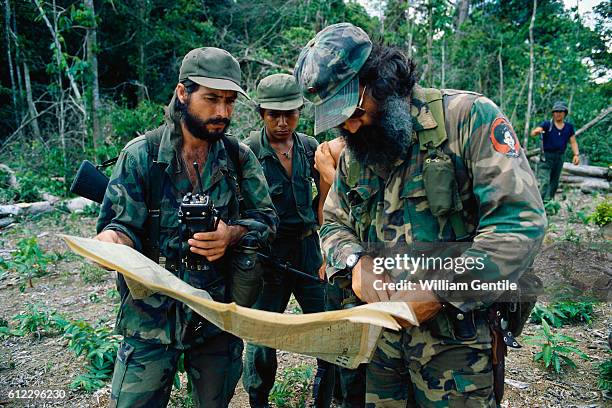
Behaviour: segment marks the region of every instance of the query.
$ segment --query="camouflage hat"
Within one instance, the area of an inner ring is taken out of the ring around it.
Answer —
[[[179,83],[188,79],[200,85],[215,89],[236,91],[249,98],[245,91],[240,86],[241,76],[241,72],[239,63],[230,53],[225,50],[213,47],[195,48],[185,55],[180,68],[179,79]]]
[[[359,94],[359,83],[357,75],[369,56],[372,48],[372,44],[367,34],[360,28],[348,23],[339,23],[326,27],[321,31],[304,47],[299,56],[294,70],[294,74],[306,98],[315,105],[315,135],[340,124],[350,117],[358,104]]]
[[[554,112],[565,112],[566,114],[568,113],[568,109],[567,105],[564,102],[558,101],[554,103],[552,110]]]
[[[261,108],[286,111],[300,108],[303,104],[303,99],[301,91],[296,81],[294,76],[286,74],[273,74],[262,79],[257,86],[257,102]]]

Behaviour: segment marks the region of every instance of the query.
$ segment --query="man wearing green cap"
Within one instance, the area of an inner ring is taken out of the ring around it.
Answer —
[[[557,189],[563,165],[563,157],[569,140],[573,153],[572,163],[577,166],[580,162],[578,145],[576,139],[573,124],[564,121],[568,113],[568,109],[565,103],[558,101],[553,106],[553,118],[540,123],[531,133],[533,137],[540,135],[543,151],[540,158],[537,169],[538,181],[540,185],[540,192],[543,200],[548,201],[553,199]]]
[[[315,138],[296,132],[303,103],[303,97],[294,77],[286,74],[273,74],[262,79],[257,88],[257,100],[259,112],[264,123],[260,131],[254,131],[245,142],[256,155],[261,164],[270,189],[271,198],[280,220],[275,241],[271,245],[272,253],[295,268],[309,275],[311,279],[278,270],[264,263],[264,287],[254,307],[255,309],[283,313],[293,293],[304,314],[325,311],[325,291],[324,282],[318,280],[317,273],[322,261],[317,228],[318,224],[313,205],[312,187],[319,174],[314,170],[314,154],[318,144]],[[243,381],[252,407],[268,407],[268,397],[273,386],[277,367],[276,350],[248,343]],[[313,391],[316,407],[329,406],[333,384],[333,371],[327,369],[327,363],[320,360]]]
[[[215,301],[230,301],[235,250],[246,237],[264,247],[274,236],[277,220],[260,165],[250,149],[226,134],[238,92],[246,96],[240,85],[241,74],[238,62],[225,50],[208,47],[191,50],[183,59],[175,92],[166,112],[166,123],[129,142],[122,151],[115,166],[105,195],[97,225],[97,239],[131,246],[140,251],[194,287],[206,290]],[[227,407],[242,371],[242,341],[206,321],[182,303],[164,295],[152,292],[119,275],[117,280],[121,301],[115,331],[125,337],[119,348],[111,385],[111,407],[166,407],[180,358],[184,354],[184,367],[191,381],[196,407]],[[196,193],[208,195],[217,210],[218,225],[214,231],[198,231],[189,235],[183,222],[179,227],[179,209],[184,201],[197,200]]]
[[[408,303],[420,325],[415,327],[400,319],[401,331],[384,330],[366,370],[366,407],[494,407],[502,401],[505,348],[519,346],[513,336],[520,333],[540,281],[529,271],[543,238],[546,220],[535,178],[509,121],[492,101],[474,92],[422,88],[417,85],[416,65],[396,48],[373,44],[365,32],[347,22],[323,28],[301,51],[294,73],[305,97],[315,104],[315,133],[336,128],[347,144],[339,159],[336,175],[323,208],[324,220],[320,233],[330,281],[344,280],[364,303],[396,301]],[[521,292],[511,288],[520,282]]]

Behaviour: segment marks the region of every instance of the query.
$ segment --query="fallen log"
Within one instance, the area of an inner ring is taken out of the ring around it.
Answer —
[[[40,201],[42,202],[26,203],[20,203],[12,205],[0,205],[0,217],[13,216],[34,215],[54,210],[52,204],[48,201]]]
[[[563,171],[570,174],[580,176],[610,179],[612,175],[612,171],[606,167],[593,166],[587,165],[574,165],[571,163],[565,162],[563,165]]]
[[[560,179],[561,184],[563,184],[578,188],[583,192],[588,193],[596,191],[610,191],[610,182],[604,179],[591,177],[568,175],[563,174]]]

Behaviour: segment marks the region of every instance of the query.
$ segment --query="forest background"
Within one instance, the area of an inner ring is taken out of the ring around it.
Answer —
[[[229,50],[241,63],[244,87],[253,96],[258,80],[271,73],[291,72],[301,48],[322,28],[336,22],[348,21],[363,28],[374,40],[401,48],[418,63],[422,86],[462,89],[483,93],[497,103],[511,120],[523,145],[529,129],[551,116],[550,108],[557,99],[569,103],[570,120],[578,130],[607,108],[611,100],[612,1],[607,0],[594,7],[588,21],[575,7],[567,9],[560,0],[393,0],[364,2],[380,11],[378,16],[371,15],[357,1],[327,0],[281,1],[203,0],[2,0],[2,35],[0,65],[0,162],[16,172],[18,187],[10,187],[8,170],[0,165],[0,202],[37,201],[43,191],[67,197],[69,185],[82,159],[98,162],[116,156],[127,141],[163,122],[163,107],[169,102],[178,77],[181,59],[192,47],[215,46]],[[579,143],[590,164],[605,166],[612,164],[612,148],[609,138],[612,125],[608,115],[580,135]],[[232,119],[231,133],[242,138],[261,125],[251,102],[240,98]],[[312,135],[312,106],[306,106],[300,128]],[[537,139],[530,139],[528,148],[537,147]],[[319,139],[332,138],[333,134],[323,134]]]

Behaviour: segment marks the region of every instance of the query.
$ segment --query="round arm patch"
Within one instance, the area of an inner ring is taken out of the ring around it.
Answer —
[[[490,133],[490,137],[494,150],[507,156],[515,158],[519,156],[520,144],[511,124],[503,117],[498,117],[493,123]]]

